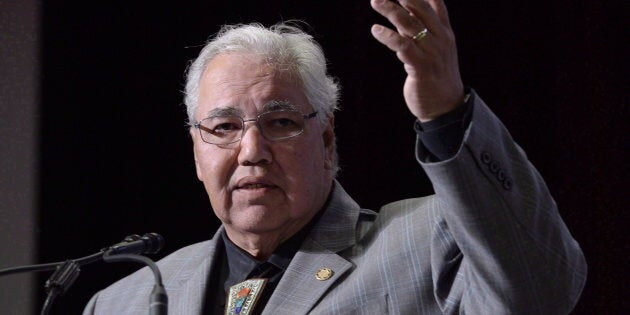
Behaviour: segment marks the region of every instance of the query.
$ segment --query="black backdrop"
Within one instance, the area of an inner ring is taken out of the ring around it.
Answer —
[[[168,241],[159,258],[185,245],[210,238],[218,225],[201,184],[196,179],[182,98],[184,69],[210,35],[216,32],[221,24],[257,21],[269,26],[279,20],[298,19],[308,21],[310,31],[324,47],[334,75],[342,81],[342,109],[335,120],[342,170],[339,179],[361,205],[375,209],[387,202],[431,193],[431,186],[413,158],[412,118],[402,100],[403,71],[395,56],[370,37],[370,24],[385,21],[370,9],[369,1],[245,1],[186,1],[164,4],[146,1],[43,1],[42,90],[41,131],[39,262],[56,261],[88,255],[133,233],[160,232]],[[584,249],[589,265],[589,280],[574,314],[621,313],[628,308],[623,265],[627,264],[628,243],[623,230],[624,194],[628,187],[627,157],[627,83],[621,63],[627,37],[622,35],[622,1],[559,0],[550,3],[527,1],[449,1],[450,16],[458,39],[461,69],[466,84],[474,87],[500,117],[546,179],[569,228]],[[84,267],[80,278],[53,309],[58,314],[78,314],[92,294],[140,266],[101,263]],[[47,275],[39,277],[37,286],[42,287]]]

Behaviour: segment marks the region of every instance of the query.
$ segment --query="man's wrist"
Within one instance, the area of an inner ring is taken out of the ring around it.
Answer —
[[[466,88],[464,102],[459,106],[453,110],[444,114],[433,120],[425,122],[416,121],[414,125],[414,129],[422,143],[433,156],[433,160],[439,161],[448,159],[454,156],[461,145],[465,131],[470,123],[472,114],[473,98],[470,88]]]

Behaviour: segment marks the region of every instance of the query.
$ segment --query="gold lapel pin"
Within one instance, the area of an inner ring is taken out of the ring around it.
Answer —
[[[331,269],[327,268],[321,268],[323,269],[319,269],[315,275],[315,278],[320,281],[324,281],[327,280],[332,277],[333,273],[333,272]]]

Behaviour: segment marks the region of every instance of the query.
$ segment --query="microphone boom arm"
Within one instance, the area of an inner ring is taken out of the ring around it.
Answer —
[[[141,263],[147,265],[151,270],[155,279],[155,283],[150,296],[149,311],[149,315],[166,315],[168,310],[168,299],[167,294],[162,282],[161,274],[157,265],[150,259],[141,255],[131,254],[115,254],[111,255],[106,253],[103,257],[103,260],[109,263],[128,261]]]

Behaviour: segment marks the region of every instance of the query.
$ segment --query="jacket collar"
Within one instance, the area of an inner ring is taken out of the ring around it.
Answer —
[[[325,248],[333,252],[338,252],[356,244],[355,231],[357,222],[360,212],[360,207],[346,192],[340,184],[335,179],[330,198],[327,206],[319,220],[316,224],[308,237]]]
[[[307,314],[335,283],[344,277],[342,276],[352,269],[353,264],[338,253],[356,244],[356,227],[360,212],[360,207],[345,191],[336,180],[329,201],[321,217],[305,240],[288,267],[265,308],[263,314],[276,314],[280,313]],[[325,276],[318,279],[317,274],[322,271]]]
[[[217,256],[217,244],[221,239],[221,234],[224,228],[221,226],[212,239],[193,246],[195,251],[192,255],[181,264],[179,270],[174,273],[165,283],[169,299],[169,313],[176,314],[201,314],[203,309],[210,271],[217,267],[221,260]]]

